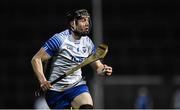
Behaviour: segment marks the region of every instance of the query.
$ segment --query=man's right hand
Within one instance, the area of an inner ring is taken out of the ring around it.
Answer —
[[[40,86],[43,91],[46,91],[50,89],[51,87],[52,89],[52,86],[49,81],[45,81],[41,83]]]

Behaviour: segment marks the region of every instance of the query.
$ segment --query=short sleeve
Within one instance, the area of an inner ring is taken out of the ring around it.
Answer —
[[[56,54],[59,49],[59,48],[62,44],[62,40],[58,37],[58,34],[55,34],[55,35],[45,42],[46,43],[42,46],[49,55],[52,56]]]
[[[96,47],[90,38],[88,36],[89,48],[89,54],[94,54],[96,51]]]

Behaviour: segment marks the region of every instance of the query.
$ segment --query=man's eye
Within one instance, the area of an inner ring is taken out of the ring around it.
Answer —
[[[87,20],[83,19],[80,21],[84,21],[83,22]]]

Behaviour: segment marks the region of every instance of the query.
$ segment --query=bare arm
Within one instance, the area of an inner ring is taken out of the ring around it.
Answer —
[[[112,74],[112,67],[105,65],[107,64],[102,64],[100,60],[96,61],[92,63],[91,64],[92,68],[96,71],[97,74],[102,75],[107,75],[108,76]]]
[[[41,87],[44,91],[52,87],[45,77],[43,70],[43,67],[42,62],[47,60],[51,58],[45,51],[42,47],[34,56],[31,61],[32,66],[36,76],[37,76],[39,82]]]

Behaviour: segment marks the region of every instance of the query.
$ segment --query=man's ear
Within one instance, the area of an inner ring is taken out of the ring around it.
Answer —
[[[70,22],[70,26],[74,29],[75,29],[75,20],[74,20]]]

